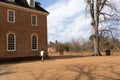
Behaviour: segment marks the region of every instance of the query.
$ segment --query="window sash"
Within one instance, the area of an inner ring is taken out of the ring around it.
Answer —
[[[7,51],[15,51],[15,35],[11,34],[8,34],[7,38],[8,36],[7,41]]]
[[[32,50],[38,50],[38,41],[37,38],[38,40],[37,36],[32,36]]]
[[[37,16],[36,15],[32,15],[32,26],[37,26]]]
[[[15,12],[12,10],[8,10],[8,22],[13,22],[14,24],[15,20]]]

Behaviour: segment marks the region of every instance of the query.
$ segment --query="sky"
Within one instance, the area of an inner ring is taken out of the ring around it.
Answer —
[[[88,40],[90,35],[93,33],[92,28],[90,25],[90,18],[88,14],[87,12],[86,14],[86,5],[85,0],[36,0],[41,3],[41,6],[49,12],[51,13],[48,16],[48,42],[52,41],[53,42],[57,40],[59,42],[68,42],[72,40],[73,38],[76,39],[80,38],[86,40]],[[120,0],[114,0],[114,1],[117,6],[119,6],[120,2]],[[119,9],[120,11],[120,8],[118,7]],[[120,35],[118,36],[119,38],[120,36]]]

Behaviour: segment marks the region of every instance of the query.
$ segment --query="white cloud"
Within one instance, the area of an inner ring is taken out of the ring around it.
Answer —
[[[85,9],[86,5],[84,1],[85,0],[61,0],[59,1],[55,4],[47,8],[47,9],[50,13],[50,15],[48,17],[48,35],[49,33],[48,39],[49,41],[53,41],[57,40],[63,42],[70,41],[72,37],[73,38],[78,38],[82,36],[82,37],[87,38],[90,34],[90,26],[88,25],[89,23],[89,19],[85,17]]]
[[[86,18],[86,10],[85,12],[86,5],[85,0],[57,0],[59,1],[54,4],[48,7],[47,9],[50,13],[48,17],[48,41],[53,41],[57,40],[61,42],[63,42],[70,41],[72,37],[73,38],[79,38],[81,37],[85,39],[86,41],[92,33],[92,29],[91,29],[92,27],[88,24],[90,24],[90,20],[87,16]],[[116,2],[120,3],[120,0],[115,0]]]

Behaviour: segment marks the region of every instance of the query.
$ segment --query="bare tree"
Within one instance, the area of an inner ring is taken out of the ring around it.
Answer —
[[[99,46],[99,35],[102,35],[100,34],[99,33],[99,28],[100,24],[104,24],[103,23],[105,24],[106,23],[110,25],[115,23],[113,22],[119,22],[120,20],[119,16],[120,18],[120,16],[117,15],[117,10],[115,6],[112,2],[114,0],[87,0],[87,8],[89,11],[91,18],[91,24],[93,28],[94,34],[93,32],[93,36],[94,40],[93,38],[94,42],[94,55],[98,55],[99,56],[100,55]],[[103,29],[102,32],[104,31]]]

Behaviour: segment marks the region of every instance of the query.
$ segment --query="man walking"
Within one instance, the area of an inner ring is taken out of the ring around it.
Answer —
[[[42,59],[42,62],[44,62],[44,56],[45,52],[43,48],[40,52],[40,55]]]

